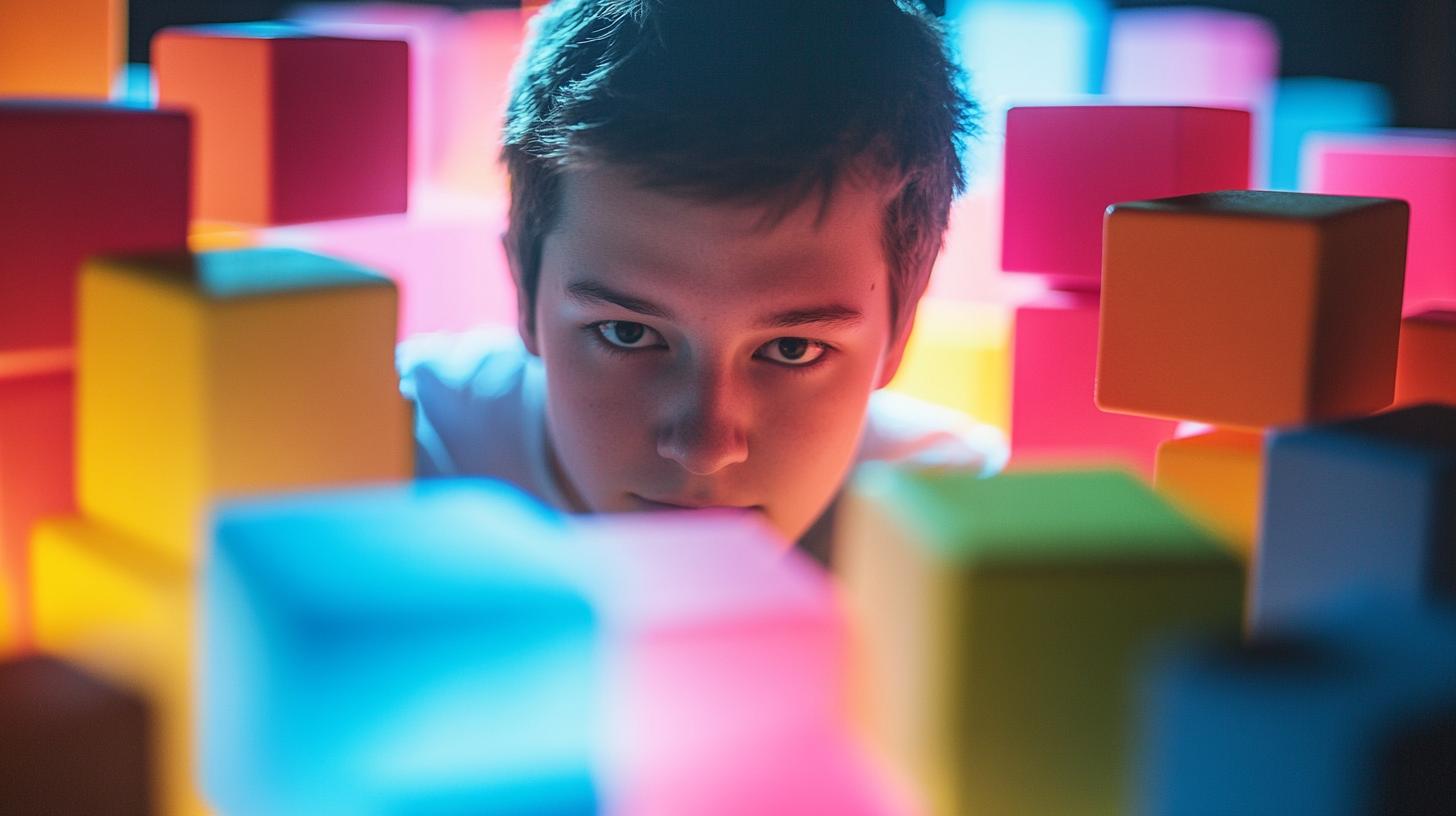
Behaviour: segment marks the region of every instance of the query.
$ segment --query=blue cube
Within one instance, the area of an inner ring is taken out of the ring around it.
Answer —
[[[219,812],[285,814],[554,814],[595,812],[597,797],[590,769],[600,684],[598,627],[560,520],[513,488],[497,483],[461,480],[255,499],[224,505],[216,514],[213,545],[203,578],[200,709],[200,740],[205,791]]]

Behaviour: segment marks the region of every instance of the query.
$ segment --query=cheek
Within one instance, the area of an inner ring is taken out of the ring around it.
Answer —
[[[613,361],[589,345],[591,338],[579,337],[574,330],[558,330],[548,337],[542,348],[548,374],[549,403],[548,408],[558,457],[575,468],[588,465],[593,473],[602,470],[604,465],[622,465],[628,452],[640,448],[647,417],[644,401],[645,387],[635,380],[631,366],[613,365]]]

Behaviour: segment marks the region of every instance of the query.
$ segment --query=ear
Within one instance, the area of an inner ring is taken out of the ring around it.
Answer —
[[[915,316],[918,312],[919,301],[908,313],[902,325],[898,326],[882,361],[876,384],[876,389],[883,388],[893,380],[901,364],[915,320]]]
[[[523,283],[522,265],[514,243],[509,240],[509,234],[503,232],[499,237],[505,254],[516,292],[517,308],[517,329],[525,348],[534,356],[539,356],[533,298]]]

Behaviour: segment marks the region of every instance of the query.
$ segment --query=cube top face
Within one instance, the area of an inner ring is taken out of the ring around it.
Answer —
[[[1173,509],[1136,477],[1121,471],[1014,471],[988,478],[877,466],[865,468],[854,484],[855,493],[883,504],[941,558],[974,566],[1088,563],[1224,562],[1231,559],[1216,541]]]
[[[1408,209],[1402,201],[1260,191],[1234,191],[1114,205],[1108,215],[1096,395],[1103,410],[1250,428],[1295,424],[1367,413],[1388,406],[1393,393]]]
[[[1456,368],[1456,311],[1428,310],[1406,317],[1402,323],[1395,400],[1398,405],[1434,402],[1456,405],[1456,377],[1452,373]]]
[[[1368,417],[1328,425],[1273,432],[1273,443],[1275,451],[1286,445],[1306,443],[1337,445],[1339,450],[1363,451],[1366,456],[1397,457],[1412,463],[1423,462],[1440,469],[1449,478],[1456,477],[1456,406],[1427,404],[1407,407]],[[1354,444],[1355,448],[1346,448],[1344,444]]]
[[[312,40],[328,38],[302,25],[284,21],[259,21],[255,22],[225,23],[203,25],[170,27],[158,32],[158,37],[179,38],[189,38],[241,39],[251,41]]]
[[[300,250],[272,247],[252,247],[239,249],[150,256],[119,257],[100,260],[95,267],[134,275],[166,285],[183,287],[199,299],[218,303],[294,293],[369,287],[393,287],[392,282],[382,275],[341,260]]]
[[[1103,215],[1109,204],[1249,186],[1251,117],[1247,111],[1215,108],[1105,105],[1096,106],[1016,107],[1007,112],[1002,268],[1010,272],[1030,272],[1048,276],[1056,286],[1096,288],[1101,276]]]

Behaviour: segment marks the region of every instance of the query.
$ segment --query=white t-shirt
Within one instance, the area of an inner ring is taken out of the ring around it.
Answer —
[[[526,350],[514,330],[499,328],[459,334],[418,335],[400,344],[396,353],[402,394],[415,403],[416,475],[421,477],[484,476],[509,482],[554,508],[575,514],[586,510],[573,505],[548,464],[545,415],[546,384],[542,362]],[[961,413],[889,391],[876,391],[870,398],[867,420],[855,461],[903,461],[941,468],[972,470],[987,475],[1000,469],[1007,459],[1007,446],[999,430],[976,422]]]

